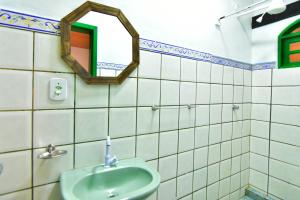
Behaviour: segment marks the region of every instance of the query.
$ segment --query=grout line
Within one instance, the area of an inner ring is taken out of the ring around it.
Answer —
[[[272,109],[273,93],[273,87],[272,87],[271,88],[270,95],[270,111],[269,115],[270,113],[269,120],[270,120],[269,123],[269,135],[268,144],[269,142],[268,151],[268,171],[267,188],[267,195],[269,195],[270,178],[270,159],[271,143],[271,136],[272,122],[271,124],[272,120]],[[271,70],[271,85],[272,86],[273,82],[273,70]]]
[[[34,149],[33,151],[34,145],[34,113],[35,112],[31,111],[31,146],[31,189],[32,187],[31,191],[32,199],[34,199],[34,164]],[[34,103],[35,105],[34,98],[34,93],[35,95],[34,89],[35,89],[34,85],[35,79],[35,75],[34,71],[32,71],[32,110],[34,107]],[[33,69],[35,68],[35,33],[33,33],[33,65]]]

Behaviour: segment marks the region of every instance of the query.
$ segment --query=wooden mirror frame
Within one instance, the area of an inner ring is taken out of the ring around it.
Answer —
[[[73,70],[77,74],[88,84],[119,84],[123,82],[136,68],[139,64],[140,57],[139,52],[139,35],[120,9],[115,8],[104,5],[88,1],[79,7],[66,16],[61,20],[61,55],[63,59]],[[70,42],[71,24],[74,23],[90,11],[92,11],[117,17],[122,24],[132,37],[132,60],[130,64],[116,77],[94,77],[82,67],[80,63],[76,61],[76,59],[71,56],[71,44]]]

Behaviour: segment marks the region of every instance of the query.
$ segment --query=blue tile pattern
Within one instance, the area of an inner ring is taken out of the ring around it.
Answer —
[[[176,56],[183,58],[191,59],[200,61],[209,62],[226,66],[248,70],[256,70],[271,69],[275,68],[276,64],[275,62],[262,63],[254,64],[254,65],[230,59],[217,56],[207,53],[173,45],[160,42],[152,40],[140,38],[140,49],[143,50],[158,53],[169,55]],[[0,9],[0,26],[3,26],[32,31],[56,35],[60,35],[60,21],[18,12]],[[102,68],[118,70],[123,69],[124,65],[117,64],[111,63],[98,63],[98,68]]]

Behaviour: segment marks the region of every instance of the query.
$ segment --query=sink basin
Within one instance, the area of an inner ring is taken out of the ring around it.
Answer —
[[[144,199],[153,193],[158,188],[160,181],[160,176],[155,170],[150,167],[141,159],[135,158],[136,159],[123,160],[118,163],[117,167],[105,168],[101,165],[98,165],[84,168],[67,171],[62,174],[60,179],[61,183],[61,190],[64,200],[136,200],[140,200]]]

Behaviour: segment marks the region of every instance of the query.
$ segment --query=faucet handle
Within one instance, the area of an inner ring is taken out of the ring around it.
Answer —
[[[112,166],[116,166],[118,162],[118,160],[116,156],[115,155],[111,157],[109,161],[111,167]]]

